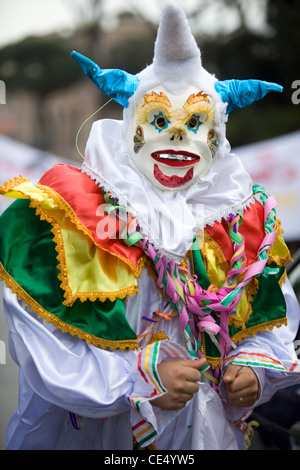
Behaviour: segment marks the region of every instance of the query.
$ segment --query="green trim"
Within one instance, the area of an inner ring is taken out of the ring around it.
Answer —
[[[206,271],[199,245],[197,237],[195,237],[194,240],[192,247],[191,254],[192,252],[192,259],[194,270],[194,274],[198,275],[197,276],[197,281],[196,281],[202,288],[207,290],[210,285],[210,281]]]
[[[142,440],[138,442],[138,446],[141,447],[142,447],[145,442],[149,441],[149,440],[157,435],[157,433],[155,430],[153,433],[149,435],[145,438]]]
[[[241,365],[243,365],[253,367],[257,366],[258,367],[262,367],[266,368],[279,370],[281,371],[285,371],[284,367],[280,367],[264,363],[258,362],[257,363],[248,361],[238,360],[239,359],[232,361],[232,364]]]
[[[157,342],[155,343],[154,344],[153,353],[152,364],[152,368],[153,374],[159,386],[163,392],[166,392],[166,390],[162,384],[162,383],[157,373],[156,366],[157,357],[158,353],[158,342]]]

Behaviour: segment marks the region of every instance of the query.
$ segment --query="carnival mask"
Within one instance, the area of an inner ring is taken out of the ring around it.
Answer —
[[[162,86],[158,86],[143,95],[137,104],[135,112],[129,124],[126,138],[130,155],[138,169],[158,188],[164,190],[178,190],[185,189],[208,171],[215,153],[217,144],[214,128],[214,105],[210,96],[192,86],[184,93],[180,95],[173,95]]]

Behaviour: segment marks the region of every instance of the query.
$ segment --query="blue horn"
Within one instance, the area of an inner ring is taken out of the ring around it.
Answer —
[[[277,84],[258,80],[234,80],[228,80],[216,82],[215,87],[216,91],[220,94],[224,103],[227,103],[227,108],[226,113],[228,114],[235,109],[239,108],[243,108],[262,98],[271,91],[279,92],[283,92],[283,87]]]
[[[117,69],[110,69],[102,70],[98,65],[88,58],[77,52],[73,51],[71,55],[73,58],[80,66],[84,72],[94,83],[100,90],[120,104],[125,108],[128,108],[130,98],[135,92],[139,82],[137,77],[124,71]]]

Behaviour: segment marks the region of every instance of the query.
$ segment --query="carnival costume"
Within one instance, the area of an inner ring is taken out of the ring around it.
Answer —
[[[245,430],[251,410],[229,406],[222,386],[222,373],[229,364],[247,365],[254,369],[260,384],[259,404],[268,400],[278,388],[287,386],[298,380],[300,368],[292,343],[299,324],[299,306],[285,273],[285,267],[290,258],[276,214],[276,202],[261,186],[253,184],[237,156],[231,153],[225,134],[226,118],[231,111],[248,105],[271,91],[281,91],[281,86],[255,80],[220,82],[203,68],[199,49],[181,9],[168,3],[164,8],[158,32],[153,63],[136,76],[119,70],[102,70],[94,63],[75,51],[72,56],[101,90],[124,107],[124,120],[102,120],[94,123],[87,143],[84,161],[80,169],[65,165],[55,165],[36,185],[21,176],[1,187],[2,195],[18,199],[1,216],[0,273],[5,283],[4,302],[9,331],[11,355],[20,367],[20,388],[19,409],[12,417],[7,430],[7,449],[127,449],[138,448],[175,449],[238,449],[236,429]],[[152,400],[166,392],[156,368],[163,359],[207,357],[207,365],[203,368],[200,389],[182,410],[164,410],[152,404]]]

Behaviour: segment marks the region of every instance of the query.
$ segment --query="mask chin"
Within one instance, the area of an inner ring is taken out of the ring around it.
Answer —
[[[126,139],[129,153],[138,170],[157,188],[164,191],[172,191],[185,190],[207,173],[212,163],[213,155],[210,143],[214,128],[214,106],[209,96],[191,86],[186,92],[179,96],[170,94],[162,85],[145,93],[138,103],[135,110],[128,124]]]

